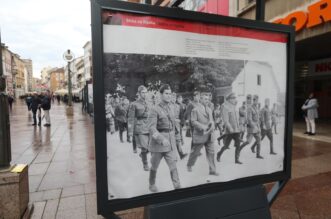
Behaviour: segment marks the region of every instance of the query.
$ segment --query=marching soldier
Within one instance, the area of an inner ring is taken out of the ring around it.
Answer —
[[[185,116],[186,106],[183,102],[183,97],[181,95],[177,95],[177,104],[179,105],[180,109],[179,115],[180,125],[180,130],[181,142],[182,146],[184,144],[184,140],[182,131],[185,124]]]
[[[107,131],[110,132],[112,135],[115,131],[115,123],[114,119],[115,115],[113,106],[112,105],[112,99],[113,99],[111,95],[109,93],[106,97],[106,115]]]
[[[268,98],[266,99],[265,100],[265,106],[261,111],[261,119],[262,123],[261,130],[261,141],[263,140],[265,136],[267,136],[270,142],[270,154],[275,155],[276,155],[273,148],[273,140],[272,125],[271,127],[272,121],[272,116],[271,112],[269,108],[270,103],[270,99]],[[252,151],[255,151],[256,143],[254,143],[252,147]]]
[[[232,140],[234,140],[235,152],[235,163],[238,164],[242,164],[239,160],[240,152],[241,148],[240,147],[240,135],[241,131],[240,129],[238,116],[236,110],[236,106],[237,102],[236,97],[234,93],[230,93],[226,98],[227,101],[225,103],[223,109],[223,114],[222,112],[225,129],[224,145],[221,149],[217,154],[217,161],[219,162],[221,156],[226,149],[229,149],[229,146]]]
[[[215,124],[215,129],[218,129],[220,133],[220,137],[223,133],[223,124],[222,117],[221,113],[220,104],[216,104],[216,106],[213,112],[213,116]]]
[[[116,119],[118,124],[120,141],[123,143],[123,133],[124,131],[127,127],[127,114],[129,105],[129,101],[128,101],[125,96],[117,106],[116,105],[115,112],[115,119]],[[130,138],[127,131],[127,140],[129,143],[130,139]]]
[[[193,101],[190,101],[187,106],[184,116],[186,120],[188,120],[187,130],[186,137],[191,137],[192,133],[191,135],[192,129],[190,120],[191,116],[192,109],[196,107],[195,106],[199,105],[200,97],[200,92],[196,91],[194,91],[193,96]]]
[[[143,164],[143,168],[145,171],[149,171],[149,168],[147,158],[149,138],[148,119],[148,115],[150,110],[148,105],[146,99],[147,90],[145,86],[142,85],[138,87],[138,99],[132,103],[129,109],[128,116],[128,134],[131,139],[132,136],[137,147],[141,149],[140,157],[141,157]]]
[[[271,125],[274,130],[275,134],[277,134],[277,127],[278,117],[277,104],[275,103],[274,102],[273,107],[271,112],[272,116],[272,125]]]
[[[181,125],[181,121],[180,116],[181,107],[180,105],[176,103],[176,93],[172,93],[172,98],[171,102],[172,102],[174,108],[175,118],[175,125],[176,143],[177,148],[180,158],[181,159],[183,159],[188,155],[183,152],[182,147]]]
[[[239,119],[240,135],[240,140],[242,141],[243,138],[245,133],[247,124],[247,120],[246,115],[247,115],[246,108],[246,104],[245,100],[242,104],[242,105],[239,109]]]
[[[187,169],[190,173],[201,151],[202,147],[205,147],[206,151],[206,155],[209,166],[209,174],[218,176],[219,175],[216,171],[215,161],[214,154],[214,139],[215,141],[214,130],[215,128],[211,109],[207,107],[209,97],[207,93],[202,93],[200,101],[201,103],[195,106],[191,113],[191,123],[193,128],[192,143],[192,148],[187,165]]]
[[[264,159],[263,158],[260,154],[261,140],[260,117],[259,119],[260,115],[258,108],[258,96],[254,94],[253,99],[253,103],[251,106],[250,103],[247,107],[247,141],[242,144],[241,149],[245,148],[244,147],[252,142],[252,138],[254,137],[256,142],[257,151],[256,152],[256,157],[260,159]],[[252,152],[255,153],[253,146],[252,148]]]
[[[176,164],[177,160],[177,154],[175,132],[175,126],[176,120],[174,112],[174,107],[171,103],[171,90],[170,86],[166,84],[161,86],[160,91],[161,102],[152,109],[150,113],[148,126],[150,133],[151,139],[150,143],[151,159],[151,167],[149,181],[149,188],[151,192],[157,192],[158,190],[155,184],[157,171],[160,161],[164,158],[169,168],[174,188],[177,189],[181,188],[179,177]]]

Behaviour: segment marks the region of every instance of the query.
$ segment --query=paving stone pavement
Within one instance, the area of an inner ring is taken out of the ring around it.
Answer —
[[[24,102],[17,100],[14,105],[10,116],[11,126],[12,158],[12,164],[24,163],[29,165],[29,177],[30,203],[35,203],[32,218],[68,218],[72,219],[79,218],[104,218],[97,215],[96,203],[94,134],[93,121],[90,116],[82,112],[80,103],[74,104],[74,117],[67,117],[65,113],[65,105],[54,103],[50,112],[52,126],[48,128],[43,126],[32,126],[32,114],[28,111]],[[318,135],[311,138],[299,135],[303,126],[299,124],[293,142],[292,178],[271,208],[272,218],[277,219],[326,219],[331,217],[331,143],[327,139],[331,132],[331,126],[323,126],[323,135],[320,140]],[[138,208],[116,213],[123,219],[143,219],[144,213],[143,208]]]

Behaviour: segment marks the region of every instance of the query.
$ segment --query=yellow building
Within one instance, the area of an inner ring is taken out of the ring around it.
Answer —
[[[12,57],[12,67],[13,83],[13,87],[15,92],[15,96],[18,97],[25,94],[25,76],[27,73],[27,72],[24,61],[21,59],[19,55],[15,54],[13,54]]]
[[[60,89],[63,88],[65,81],[64,72],[64,68],[54,68],[50,70],[49,71],[50,83],[50,87],[49,87],[51,92],[55,92],[55,91]]]

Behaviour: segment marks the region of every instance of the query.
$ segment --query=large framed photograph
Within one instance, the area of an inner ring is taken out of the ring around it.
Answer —
[[[92,2],[92,12],[94,88],[98,207],[101,213],[186,198],[257,184],[288,179],[290,175],[292,116],[292,92],[291,88],[293,69],[293,28],[278,25],[205,14],[119,2]]]

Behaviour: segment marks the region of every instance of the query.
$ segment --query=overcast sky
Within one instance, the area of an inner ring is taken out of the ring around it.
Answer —
[[[66,63],[62,57],[63,53],[68,49],[72,50],[76,57],[83,55],[84,51],[82,48],[87,41],[91,39],[90,26],[90,0],[0,0],[0,17],[1,41],[7,45],[11,51],[18,54],[24,59],[32,59],[33,63],[33,73],[35,77],[40,77],[40,72],[43,67],[51,66],[52,67],[63,67]]]

